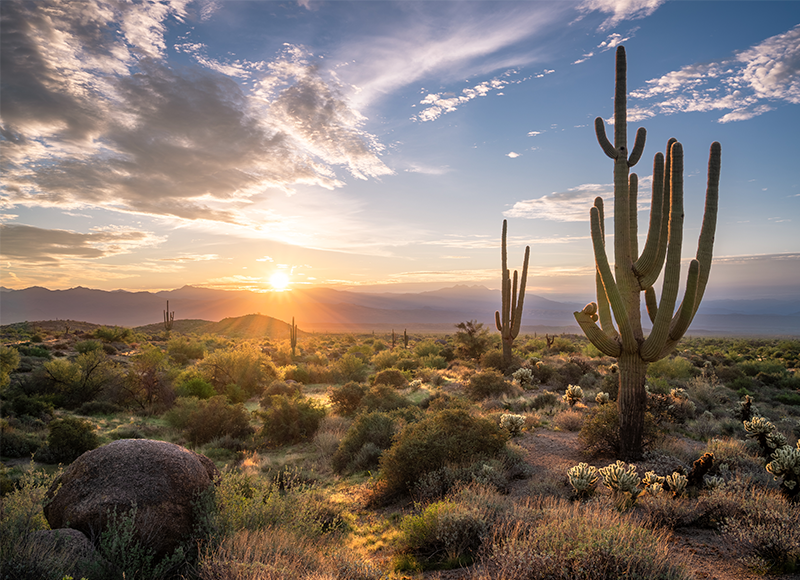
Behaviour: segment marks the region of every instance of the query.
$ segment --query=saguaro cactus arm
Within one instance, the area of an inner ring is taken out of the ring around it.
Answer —
[[[512,279],[507,264],[507,220],[503,220],[501,241],[501,270],[502,278],[501,301],[501,311],[495,311],[495,318],[496,326],[502,338],[504,365],[510,365],[512,361],[512,347],[514,339],[518,336],[521,325],[528,266],[530,253],[530,248],[526,247],[521,278],[515,269]]]

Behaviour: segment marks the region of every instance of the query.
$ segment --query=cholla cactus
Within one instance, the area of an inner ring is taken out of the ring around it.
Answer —
[[[665,478],[665,481],[668,487],[673,493],[674,497],[679,497],[685,494],[688,482],[688,477],[677,472],[673,472],[673,474]]]
[[[423,385],[423,381],[420,379],[413,379],[409,384],[410,389],[414,390],[418,389]]]
[[[638,487],[641,480],[636,471],[636,466],[632,464],[627,465],[623,462],[618,460],[614,463],[604,468],[599,469],[599,473],[603,478],[603,485],[612,491],[612,497],[615,504],[620,511],[625,511],[634,505],[642,490]]]
[[[685,389],[681,388],[673,388],[670,392],[670,396],[677,400],[689,401],[689,396]]]
[[[663,491],[663,486],[666,478],[658,475],[653,471],[647,471],[642,481],[645,487],[644,491],[652,495],[656,495],[662,491]]]
[[[738,402],[738,406],[731,410],[733,417],[741,421],[750,421],[758,412],[756,408],[753,404],[753,400],[749,395],[745,395],[743,399]]]
[[[531,370],[527,368],[520,368],[512,374],[513,379],[524,389],[525,389],[531,385],[533,380],[533,374]]]
[[[594,493],[595,486],[599,478],[597,468],[582,462],[568,470],[568,478],[570,485],[574,488],[575,492],[578,497],[586,497]]]
[[[762,456],[767,459],[778,449],[787,444],[786,438],[782,435],[768,419],[760,416],[755,416],[749,421],[743,423],[747,436],[756,440],[761,448]]]
[[[604,405],[609,403],[610,401],[610,396],[608,393],[604,392],[600,392],[596,395],[595,400],[598,405]]]
[[[797,448],[792,448],[787,445],[776,450],[772,455],[772,461],[766,465],[766,470],[773,475],[775,480],[782,478],[781,489],[789,498],[796,498],[800,492],[800,440],[798,440]]]
[[[500,427],[506,429],[511,433],[512,437],[520,435],[525,425],[525,416],[517,414],[502,414],[500,420]]]
[[[583,399],[584,394],[582,388],[579,386],[570,384],[566,389],[565,393],[562,398],[566,402],[572,407],[578,402]]]

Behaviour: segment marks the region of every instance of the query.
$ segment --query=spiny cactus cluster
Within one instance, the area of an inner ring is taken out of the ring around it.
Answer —
[[[524,389],[528,388],[532,384],[533,380],[533,375],[532,371],[528,368],[520,368],[512,374],[513,379]]]
[[[647,471],[642,481],[645,487],[644,491],[651,495],[657,495],[663,491],[666,478],[658,475],[653,471]]]
[[[520,435],[525,425],[525,416],[517,414],[502,414],[500,420],[500,427],[506,429],[511,433],[512,437]]]
[[[604,405],[609,403],[610,401],[610,396],[608,393],[604,392],[598,392],[598,393],[595,398],[595,402],[599,405]]]
[[[566,387],[565,393],[561,398],[570,405],[570,407],[574,406],[575,404],[583,399],[584,395],[582,388],[580,386],[571,384]]]
[[[679,497],[685,494],[688,482],[688,478],[684,475],[674,471],[673,474],[665,477],[665,482],[668,487],[673,493],[674,497]]]
[[[776,450],[772,455],[772,461],[766,465],[766,470],[773,475],[775,480],[783,479],[781,486],[783,492],[792,499],[796,498],[800,492],[800,441],[799,439],[796,448],[786,445]]]
[[[632,464],[627,465],[622,461],[618,461],[604,468],[598,470],[603,479],[603,485],[611,490],[612,494],[612,499],[619,510],[624,511],[633,506],[638,498],[642,491],[639,487],[641,480],[636,471],[636,466]]]
[[[568,470],[568,479],[576,494],[579,498],[588,497],[594,493],[595,486],[599,478],[598,469],[592,466],[582,462]]]
[[[787,445],[787,440],[775,427],[768,419],[760,416],[755,416],[749,421],[744,421],[743,424],[747,436],[757,441],[759,445],[762,455],[765,459],[769,459],[774,452],[781,447]]]
[[[732,411],[732,416],[742,422],[751,420],[756,415],[758,415],[758,411],[753,404],[753,400],[749,395],[745,395],[743,399],[739,401],[737,406]]]

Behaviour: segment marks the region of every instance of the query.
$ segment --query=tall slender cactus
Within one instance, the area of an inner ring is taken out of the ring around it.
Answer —
[[[169,311],[169,302],[167,299],[166,309],[163,313],[165,330],[168,332],[172,329],[174,320],[175,313]]]
[[[638,251],[637,208],[638,176],[628,171],[640,160],[646,137],[646,130],[639,127],[630,156],[627,147],[626,58],[624,47],[617,48],[614,117],[614,146],[607,139],[602,117],[595,120],[596,135],[601,148],[614,162],[614,274],[610,267],[605,248],[603,200],[597,197],[590,212],[592,240],[596,265],[597,303],[592,302],[575,314],[575,318],[591,342],[603,353],[618,358],[620,374],[618,404],[620,420],[620,450],[623,456],[633,458],[641,456],[646,405],[645,379],[648,365],[666,356],[683,336],[696,313],[708,281],[712,258],[718,200],[721,151],[720,143],[714,142],[710,148],[705,208],[696,257],[690,263],[683,301],[675,311],[679,287],[683,221],[683,147],[674,139],[668,140],[666,156],[659,152],[655,155],[649,229],[642,253]],[[640,312],[642,291],[653,327],[649,336],[644,337]],[[653,286],[663,269],[664,275],[660,301]]]
[[[512,362],[512,351],[513,343],[520,330],[530,251],[530,247],[526,245],[522,274],[519,284],[519,293],[517,297],[518,287],[518,272],[514,271],[512,280],[507,264],[507,220],[503,220],[501,247],[502,300],[501,305],[502,312],[496,311],[495,315],[496,327],[501,334],[503,351],[503,362],[504,368],[508,368]]]
[[[289,328],[290,336],[290,344],[292,352],[293,359],[296,355],[297,337],[297,326],[295,323],[295,319],[293,316],[292,322]]]

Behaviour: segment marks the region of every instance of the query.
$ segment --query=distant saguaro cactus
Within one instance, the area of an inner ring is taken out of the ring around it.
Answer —
[[[512,351],[513,343],[520,330],[530,251],[530,247],[526,245],[522,274],[519,283],[519,295],[517,295],[518,289],[518,272],[514,271],[512,280],[507,264],[507,220],[503,220],[501,243],[501,264],[502,283],[501,294],[502,298],[501,311],[496,311],[495,316],[496,326],[502,337],[503,357],[504,368],[508,368],[512,362]]]
[[[292,322],[289,328],[290,336],[290,342],[292,353],[292,357],[296,357],[297,333],[297,326],[295,323],[295,319],[293,316]]]
[[[590,212],[592,240],[596,265],[597,303],[592,302],[574,316],[591,342],[603,353],[618,358],[620,376],[619,405],[621,454],[625,457],[635,458],[641,455],[646,404],[645,380],[648,364],[666,356],[683,336],[697,311],[708,281],[712,258],[717,212],[721,151],[720,143],[714,142],[710,150],[705,208],[696,257],[690,264],[683,301],[675,313],[679,285],[683,220],[683,148],[675,139],[668,140],[666,157],[661,153],[655,154],[649,230],[643,251],[638,253],[637,226],[637,202],[638,176],[628,170],[638,162],[644,149],[646,130],[639,128],[630,156],[627,147],[626,58],[624,47],[617,48],[614,117],[615,143],[611,144],[606,136],[602,117],[595,120],[597,138],[602,149],[614,162],[614,274],[610,267],[605,248],[603,201],[599,196]],[[648,338],[643,335],[640,312],[640,295],[643,291],[653,328]],[[664,275],[660,302],[653,287],[663,268]],[[612,312],[618,327],[614,327]]]
[[[167,300],[166,310],[163,313],[165,330],[169,332],[172,329],[174,320],[175,313],[169,311],[169,301]]]

